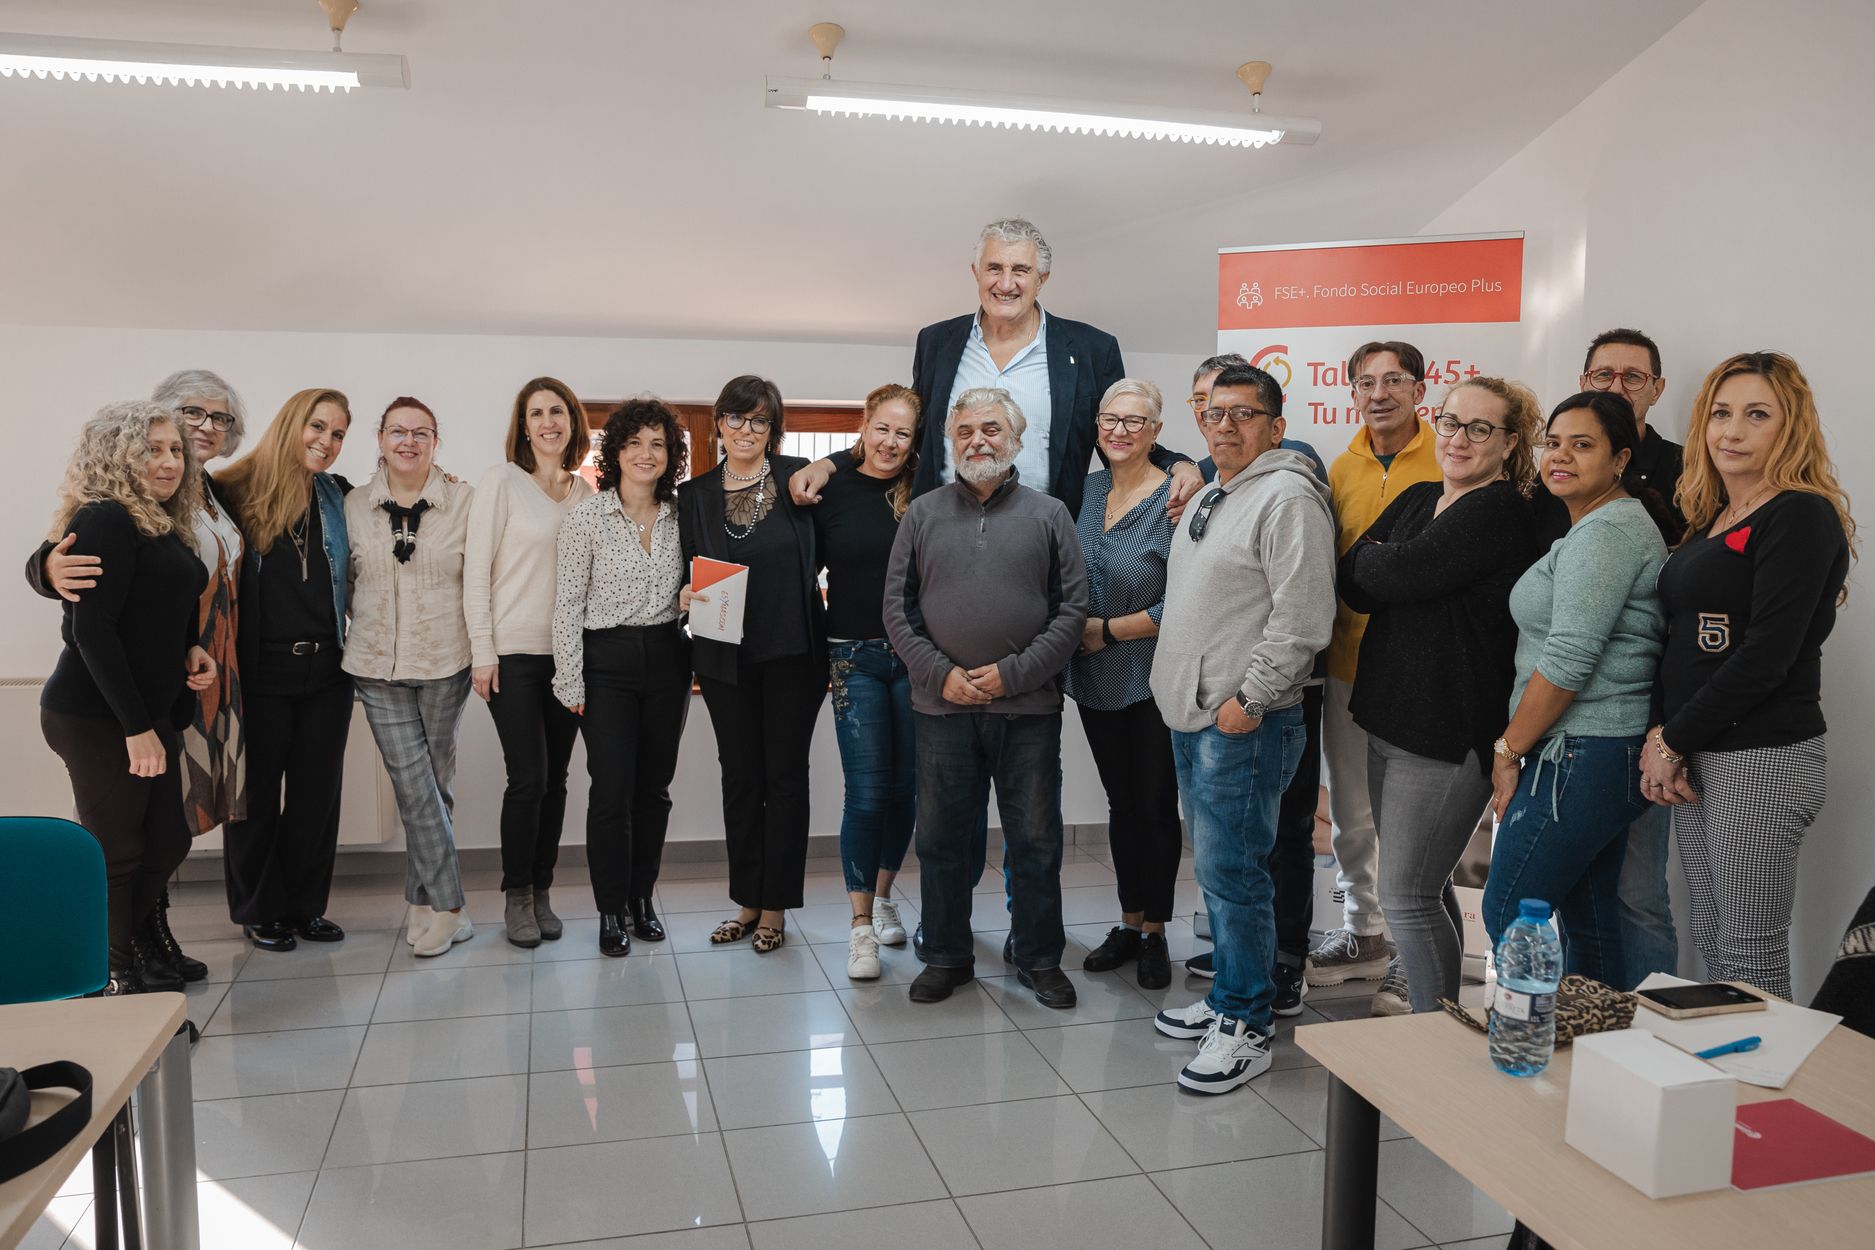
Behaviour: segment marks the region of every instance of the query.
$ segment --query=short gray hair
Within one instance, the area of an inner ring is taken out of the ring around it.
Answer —
[[[221,456],[231,457],[241,444],[245,431],[245,411],[243,402],[237,392],[217,374],[207,370],[192,369],[175,372],[158,384],[152,393],[152,401],[174,409],[186,398],[221,398],[233,420]]]
[[[1199,380],[1209,374],[1217,373],[1228,367],[1249,365],[1249,361],[1239,353],[1232,352],[1207,358],[1199,364],[1193,375],[1192,380],[1194,387]]]
[[[993,408],[999,411],[1019,442],[1026,431],[1026,418],[1008,390],[1000,388],[978,387],[969,389],[960,394],[952,405],[946,421],[945,432],[948,437],[954,428],[954,419],[957,414]]]
[[[1099,409],[1104,410],[1119,396],[1132,395],[1144,399],[1149,406],[1153,423],[1158,424],[1162,423],[1163,399],[1160,389],[1153,382],[1143,379],[1123,378],[1110,386],[1100,401]]]
[[[980,233],[973,256],[973,264],[980,260],[985,243],[994,240],[1010,243],[1031,243],[1036,249],[1038,271],[1046,276],[1051,270],[1052,252],[1047,242],[1035,225],[1026,219],[1018,218],[1006,218],[994,221],[985,226]]]

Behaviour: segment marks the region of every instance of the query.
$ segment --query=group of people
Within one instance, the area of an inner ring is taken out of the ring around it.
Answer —
[[[853,448],[811,463],[781,453],[787,409],[773,381],[735,377],[712,405],[717,467],[691,477],[684,425],[655,397],[629,400],[604,422],[595,491],[578,472],[589,448],[584,409],[564,382],[536,377],[516,392],[502,464],[472,488],[438,467],[438,416],[415,397],[393,399],[377,421],[378,470],[357,490],[330,470],[353,419],[343,393],[315,388],[292,396],[253,452],[207,474],[245,438],[241,400],[216,374],[179,372],[145,401],[107,405],[85,427],[28,581],[63,603],[65,649],[42,699],[45,736],[70,769],[79,816],[107,854],[112,976],[126,990],[173,988],[205,974],[168,931],[165,886],[195,834],[224,826],[229,915],[263,951],[344,937],[326,915],[353,692],[363,703],[407,833],[408,940],[426,957],[471,937],[453,834],[456,739],[470,691],[488,702],[507,768],[500,821],[506,940],[527,947],[563,936],[551,899],[574,739],[584,737],[590,776],[586,845],[604,955],[665,938],[653,904],[693,673],[718,742],[732,904],[710,941],[781,948],[807,871],[810,740],[828,691],[845,780],[839,854],[852,906],[848,975],[878,978],[880,946],[913,942],[923,963],[911,1001],[940,1002],[973,977],[972,892],[986,868],[991,787],[1002,825],[1006,960],[1043,1005],[1072,1007],[1060,897],[1063,695],[1073,698],[1107,797],[1120,920],[1082,965],[1164,989],[1184,812],[1214,949],[1187,962],[1209,993],[1154,1019],[1160,1033],[1199,1042],[1178,1083],[1222,1094],[1267,1069],[1273,1016],[1298,1014],[1309,985],[1376,979],[1376,1011],[1430,1010],[1458,993],[1462,946],[1451,877],[1479,822],[1498,821],[1483,917],[1494,940],[1527,896],[1557,905],[1570,969],[1623,988],[1677,963],[1665,876],[1669,819],[1691,890],[1691,927],[1710,975],[1789,995],[1788,936],[1798,847],[1824,796],[1820,661],[1856,544],[1808,384],[1789,356],[1747,352],[1713,368],[1694,401],[1684,452],[1646,421],[1666,385],[1657,346],[1631,329],[1596,338],[1575,393],[1545,413],[1525,386],[1489,375],[1458,382],[1430,408],[1422,353],[1403,341],[1361,344],[1346,367],[1361,428],[1332,466],[1286,434],[1280,385],[1236,355],[1202,361],[1188,401],[1209,455],[1198,463],[1161,445],[1165,401],[1153,383],[1126,376],[1114,337],[1042,308],[1052,253],[1032,223],[1010,218],[984,227],[973,258],[979,309],[919,333],[911,383],[872,391]],[[698,556],[748,568],[741,642],[689,635],[683,620],[712,599],[689,575]],[[1346,915],[1312,950],[1313,825],[1324,765]],[[908,936],[891,891],[915,836],[922,922]]]

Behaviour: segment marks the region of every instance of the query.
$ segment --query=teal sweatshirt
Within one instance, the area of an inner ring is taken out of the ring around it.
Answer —
[[[1552,684],[1576,692],[1576,698],[1546,736],[1558,733],[1590,737],[1623,737],[1646,733],[1651,693],[1665,638],[1665,619],[1655,583],[1667,553],[1663,539],[1642,503],[1630,497],[1605,504],[1577,522],[1513,587],[1508,605],[1520,632],[1516,650],[1516,682],[1510,705],[1513,714],[1533,671],[1540,671]]]

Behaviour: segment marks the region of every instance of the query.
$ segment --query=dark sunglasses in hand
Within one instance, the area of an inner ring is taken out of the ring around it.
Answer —
[[[1188,532],[1192,541],[1196,542],[1202,539],[1208,527],[1211,514],[1226,496],[1227,492],[1223,486],[1214,486],[1198,503],[1188,527]]]

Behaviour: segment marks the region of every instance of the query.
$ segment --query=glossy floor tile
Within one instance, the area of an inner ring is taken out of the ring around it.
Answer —
[[[688,1060],[614,1067],[534,1073],[527,1083],[526,1145],[531,1149],[711,1132],[719,1125],[700,1062]]]
[[[527,1152],[526,1241],[530,1244],[549,1244],[741,1222],[742,1217],[720,1135],[712,1134],[534,1150]]]
[[[983,1250],[1085,1250],[1093,1246],[1172,1247],[1190,1243],[1194,1235],[1191,1226],[1145,1176],[1130,1176],[958,1198],[958,1204]],[[1257,1244],[1252,1237],[1239,1244]]]
[[[1255,1246],[1260,1250],[1318,1250],[1321,1244],[1323,1157],[1319,1151],[1250,1161],[1154,1173],[1153,1182],[1212,1247]],[[1432,1244],[1422,1233],[1383,1201],[1376,1198],[1375,1250],[1407,1250]]]
[[[724,1132],[723,1137],[746,1219],[756,1220],[815,1214],[948,1196],[946,1188],[905,1116],[892,1114]]]
[[[513,1153],[322,1170],[300,1228],[297,1250],[333,1250],[338,1247],[393,1247],[397,1250],[513,1250],[523,1244],[522,1215],[527,1156]]]
[[[192,1082],[194,1099],[205,1100],[347,1088],[368,1030],[363,1025],[202,1037],[192,1050]]]
[[[747,1227],[754,1250],[830,1250],[834,1247],[900,1250],[978,1250],[979,1244],[953,1201],[945,1200],[754,1223]]]
[[[528,1118],[528,1078],[519,1074],[357,1088],[347,1092],[325,1154],[324,1167],[335,1168],[516,1151],[525,1148]]]
[[[531,1017],[523,1014],[375,1024],[368,1026],[351,1081],[352,1086],[391,1084],[518,1073],[528,1071]]]
[[[216,1180],[268,1174],[318,1170],[345,1092],[337,1090],[204,1101],[194,1104],[197,1175]]]
[[[854,1045],[707,1059],[704,1063],[711,1098],[721,1127],[726,1130],[884,1114],[900,1110],[903,1099],[881,1074],[874,1056],[865,1047]]]
[[[1060,1095],[1072,1092],[1025,1036],[1017,1032],[994,1033],[881,1044],[871,1047],[871,1053],[904,1110],[914,1111]]]
[[[1134,1173],[1141,1170],[1078,1097],[1067,1096],[912,1113],[911,1120],[953,1196],[1064,1183]]]

